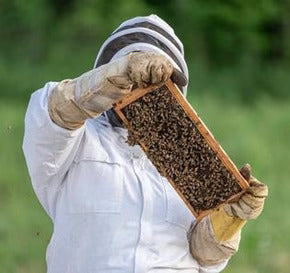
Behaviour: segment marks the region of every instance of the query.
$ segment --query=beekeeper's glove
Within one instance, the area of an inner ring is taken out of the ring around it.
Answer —
[[[53,91],[50,97],[48,108],[51,119],[57,124],[64,128],[73,130],[82,126],[87,118],[95,117],[99,115],[103,112],[111,108],[113,103],[116,102],[131,91],[133,87],[145,87],[150,84],[158,84],[166,81],[171,77],[173,81],[180,85],[186,85],[187,80],[183,74],[174,68],[170,61],[163,55],[150,52],[135,52],[127,55],[100,67],[90,71],[73,80],[65,80],[59,83]]]
[[[259,216],[263,209],[264,201],[268,194],[268,190],[267,186],[260,182],[250,175],[250,165],[246,164],[240,171],[249,184],[249,188],[245,192],[236,202],[226,204],[201,220],[193,229],[190,239],[190,249],[193,256],[202,266],[211,266],[225,261],[238,251],[241,229],[249,219],[255,219]]]

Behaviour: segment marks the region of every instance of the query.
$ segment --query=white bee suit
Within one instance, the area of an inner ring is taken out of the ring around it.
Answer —
[[[200,267],[189,252],[188,232],[196,220],[165,178],[160,175],[139,146],[130,147],[126,142],[127,129],[112,126],[104,115],[94,119],[90,119],[77,130],[65,130],[52,122],[48,112],[48,97],[57,84],[51,82],[32,94],[25,120],[25,131],[23,148],[34,190],[40,202],[54,223],[53,233],[47,251],[47,273],[56,273],[176,273],[220,272],[225,266],[226,262],[210,267]]]

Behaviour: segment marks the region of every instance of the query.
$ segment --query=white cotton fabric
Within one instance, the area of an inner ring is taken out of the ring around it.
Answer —
[[[59,127],[51,121],[47,108],[47,100],[56,83],[49,83],[32,95],[25,118],[25,131],[23,148],[34,190],[40,202],[54,223],[53,233],[46,252],[47,273],[213,273],[219,272],[225,267],[225,263],[206,268],[200,266],[190,255],[187,234],[195,219],[166,179],[161,177],[139,146],[130,147],[126,142],[127,129],[112,127],[104,116],[88,120],[84,126],[74,131],[70,131]]]

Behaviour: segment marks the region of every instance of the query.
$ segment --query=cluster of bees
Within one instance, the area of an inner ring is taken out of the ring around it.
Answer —
[[[236,179],[226,168],[213,150],[208,144],[196,127],[192,120],[188,117],[166,86],[163,86],[158,89],[146,94],[121,110],[129,122],[129,132],[127,141],[129,145],[142,144],[147,155],[159,172],[170,180],[184,197],[196,211],[201,211],[213,208],[224,202],[233,195],[241,191],[241,189]]]

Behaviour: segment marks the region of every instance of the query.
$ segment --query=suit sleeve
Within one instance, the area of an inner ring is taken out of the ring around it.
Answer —
[[[84,134],[84,126],[76,130],[70,130],[64,129],[55,124],[51,119],[48,112],[48,99],[50,94],[58,83],[49,82],[42,88],[33,93],[31,96],[25,118],[25,128],[23,144],[23,149],[26,162],[34,190],[40,202],[50,217],[54,220],[55,214],[55,210],[58,194],[62,186],[65,176],[73,161]]]

